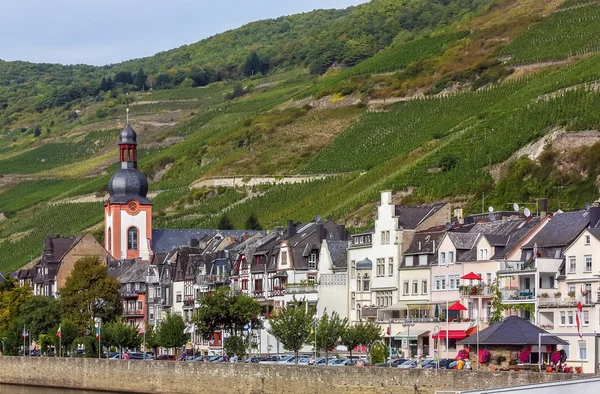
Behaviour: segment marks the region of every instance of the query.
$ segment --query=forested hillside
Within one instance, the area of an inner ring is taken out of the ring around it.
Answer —
[[[254,216],[266,230],[289,219],[305,221],[320,217],[342,221],[352,230],[369,226],[380,189],[394,189],[396,201],[408,204],[447,201],[470,212],[480,211],[482,204],[505,208],[505,204],[549,198],[552,209],[578,208],[598,198],[600,167],[599,155],[600,55],[599,4],[582,1],[490,0],[377,0],[344,10],[317,11],[252,23],[193,44],[141,59],[103,67],[0,62],[0,210],[8,217],[0,222],[0,270],[14,269],[39,255],[44,234],[90,232],[102,239],[102,206],[109,177],[116,168],[118,131],[123,127],[127,107],[138,136],[140,169],[149,177],[155,228],[214,228],[229,223],[237,229],[255,225]],[[244,181],[235,187],[213,186],[214,177],[235,177]],[[281,178],[292,176],[296,183],[276,184]],[[252,177],[261,176],[252,186],[245,186]]]

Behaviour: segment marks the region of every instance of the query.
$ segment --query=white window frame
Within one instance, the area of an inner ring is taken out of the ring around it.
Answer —
[[[388,260],[388,276],[393,276],[395,271],[394,268],[394,259],[393,257],[389,257]]]
[[[583,360],[584,361],[588,359],[587,356],[587,341],[583,340],[582,340],[578,341],[579,356],[579,360]]]
[[[589,326],[589,310],[585,310],[582,312],[583,318],[582,326]]]
[[[439,291],[441,288],[441,277],[439,276],[435,276],[434,279],[434,290]]]
[[[421,283],[421,294],[425,295],[428,294],[428,287],[427,280],[422,280]]]
[[[584,239],[585,243],[583,244],[587,245],[590,245],[590,235],[585,235],[585,241]]]
[[[351,279],[355,279],[356,275],[356,260],[351,260]]]
[[[575,320],[574,311],[567,311],[567,326],[574,326],[575,324]]]
[[[585,266],[584,265],[586,274],[587,273],[592,272],[593,264],[593,260],[592,255],[586,255],[584,256]],[[589,262],[589,266],[588,268],[588,264]]]
[[[412,295],[418,295],[418,291],[419,287],[418,280],[413,280],[412,283]]]
[[[575,273],[576,271],[576,257],[574,256],[569,256],[568,273]]]
[[[308,264],[308,269],[314,270],[317,269],[317,255],[315,252],[311,252],[309,255]]]
[[[440,252],[440,261],[439,265],[444,265],[445,267],[446,263],[446,252]]]
[[[404,280],[403,285],[403,295],[409,295],[410,287],[410,282],[408,280]]]
[[[405,259],[405,266],[409,267],[413,266],[414,262],[414,256],[410,255],[412,256],[406,256]]]
[[[564,311],[560,311],[559,314],[559,326],[566,326],[566,312]]]
[[[454,255],[454,251],[449,251],[448,254],[448,264],[454,264],[455,262]]]

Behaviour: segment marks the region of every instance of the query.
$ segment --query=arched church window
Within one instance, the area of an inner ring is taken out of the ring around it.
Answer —
[[[128,250],[138,250],[138,232],[137,228],[131,226],[128,230]]]
[[[107,233],[108,240],[107,244],[108,246],[108,250],[111,251],[112,249],[112,231],[110,227],[108,229],[108,235]]]

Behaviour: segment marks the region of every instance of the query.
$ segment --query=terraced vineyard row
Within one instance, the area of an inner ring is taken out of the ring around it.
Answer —
[[[102,203],[67,203],[65,204],[49,205],[37,209],[34,214],[15,220],[7,220],[0,227],[0,271],[5,272],[17,269],[34,257],[38,257],[43,246],[43,241],[46,234],[59,234],[66,236],[73,234],[77,234],[89,227],[101,221],[103,217]]]
[[[65,164],[72,163],[91,157],[105,147],[110,142],[114,142],[120,130],[102,130],[88,133],[81,141],[74,142],[54,143],[48,143],[13,157],[2,160],[0,160],[0,173],[7,174],[27,174],[39,172],[57,167]]]
[[[600,52],[600,4],[595,3],[587,6],[575,8],[555,13],[543,19],[506,46],[498,54],[502,56],[511,56],[511,64],[526,64],[567,59],[572,56]]]

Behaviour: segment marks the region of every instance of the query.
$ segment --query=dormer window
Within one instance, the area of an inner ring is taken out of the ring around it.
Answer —
[[[487,260],[488,258],[488,250],[484,248],[483,248],[479,250],[479,256],[480,256],[479,260]]]
[[[441,252],[440,255],[440,265],[446,265],[446,254],[445,252]]]
[[[308,269],[316,269],[317,267],[317,254],[313,252],[314,253],[310,253],[308,261]]]

